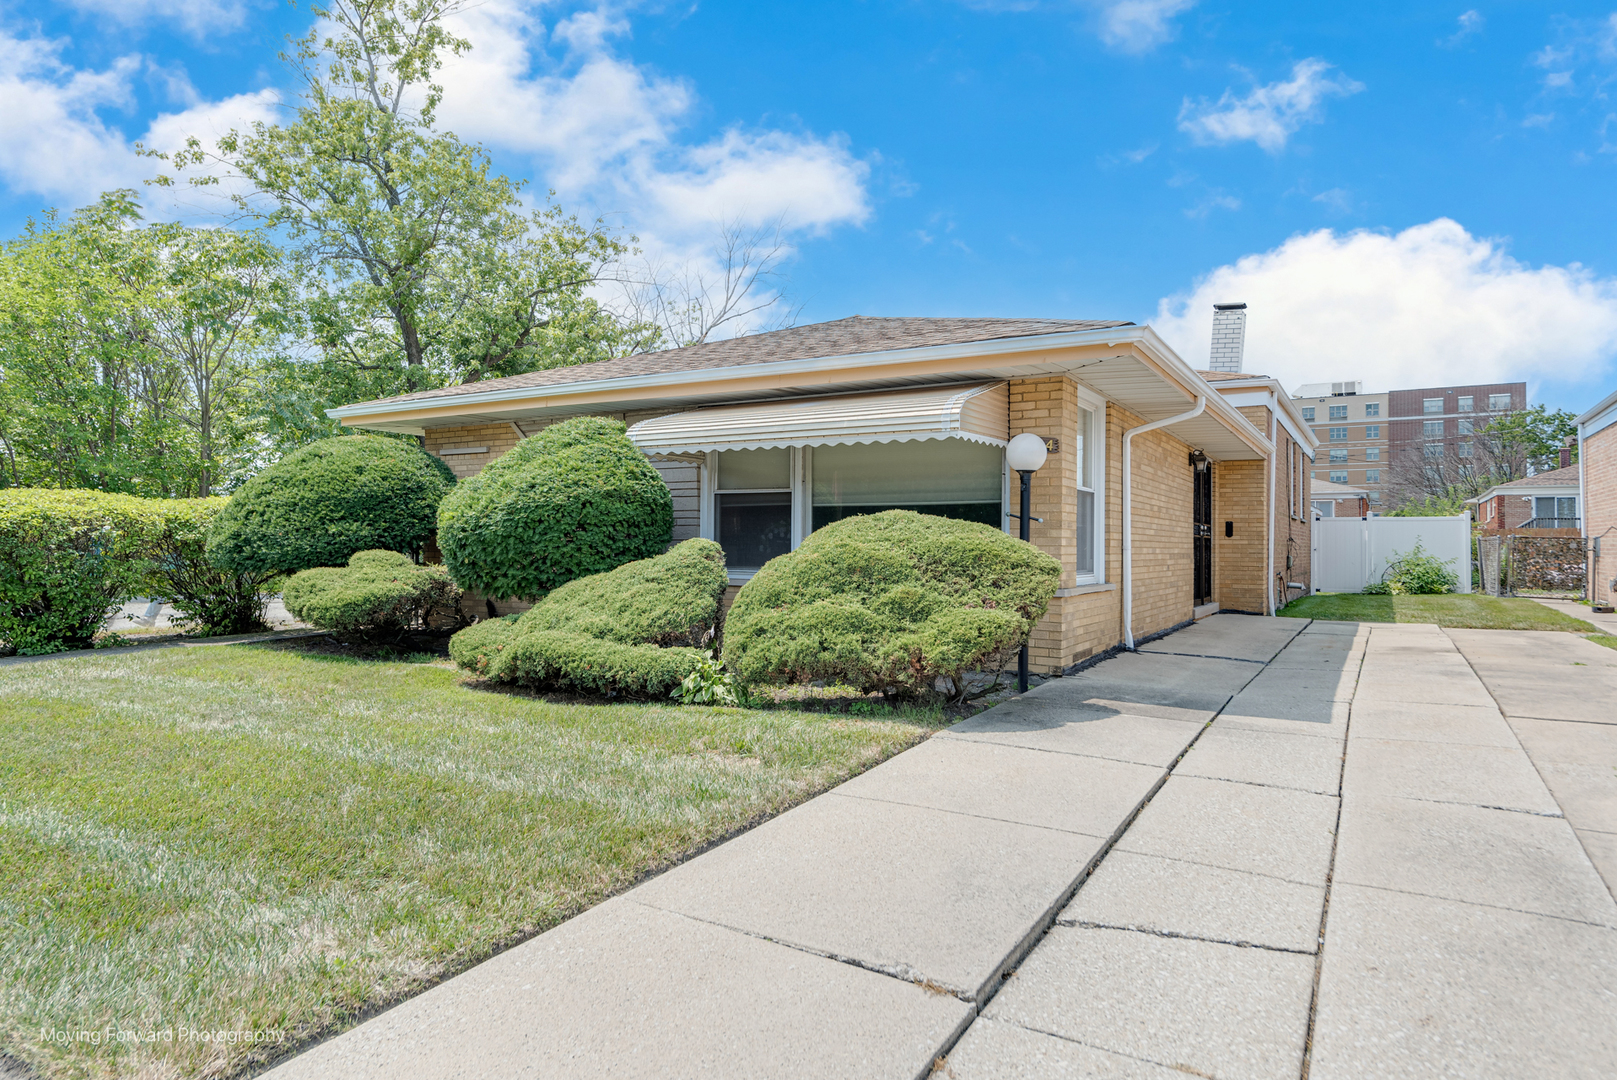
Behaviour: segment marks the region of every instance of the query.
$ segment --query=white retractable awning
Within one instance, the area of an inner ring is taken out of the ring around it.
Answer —
[[[697,409],[642,421],[629,428],[629,437],[645,452],[661,454],[948,438],[958,438],[1001,447],[1008,441],[1008,392],[1005,382],[992,383],[809,398]]]

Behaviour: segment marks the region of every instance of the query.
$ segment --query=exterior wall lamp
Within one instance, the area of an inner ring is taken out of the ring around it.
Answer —
[[[1031,517],[1031,480],[1033,473],[1043,467],[1047,460],[1048,452],[1045,439],[1035,434],[1024,432],[1012,438],[1005,449],[1007,466],[1021,475],[1020,495],[1019,534],[1021,540],[1030,541],[1030,522],[1041,519]],[[1025,640],[1018,658],[1018,693],[1025,693],[1028,689],[1028,646]]]

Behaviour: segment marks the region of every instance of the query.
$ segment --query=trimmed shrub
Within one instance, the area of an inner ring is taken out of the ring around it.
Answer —
[[[399,440],[363,435],[328,438],[302,448],[248,481],[210,525],[206,552],[217,566],[242,574],[289,573],[316,567],[342,567],[354,553],[382,548],[418,558],[433,529],[439,503],[454,484],[453,474],[441,461]]]
[[[105,621],[111,608],[141,594],[150,569],[147,549],[152,522],[148,501],[131,496],[84,490],[0,489],[0,639],[22,654],[39,654],[86,646]]]
[[[439,507],[437,542],[454,580],[492,596],[536,599],[570,580],[608,571],[630,561],[649,558],[666,549],[672,534],[672,498],[659,473],[628,439],[622,422],[596,417],[579,417],[554,425],[525,440],[454,489]]]
[[[406,555],[384,549],[356,552],[345,567],[318,568],[301,571],[286,581],[282,599],[290,614],[319,628],[350,634],[396,637],[411,629],[430,627],[433,621],[454,617],[461,592],[440,565],[419,565]]]
[[[206,557],[208,527],[230,502],[223,496],[204,499],[150,500],[151,526],[147,534],[148,571],[144,594],[165,599],[179,616],[170,618],[174,626],[186,632],[201,635],[238,634],[267,629],[265,614],[273,581],[280,575],[270,572],[243,572],[220,569]]]
[[[662,555],[562,584],[523,614],[480,623],[457,633],[450,641],[450,654],[459,666],[498,681],[598,694],[643,697],[668,696],[699,668],[708,655],[699,648],[713,637],[727,580],[721,548],[710,540],[687,540]]]
[[[725,621],[724,659],[746,685],[825,681],[901,696],[922,696],[960,686],[963,671],[981,666],[1002,667],[1043,615],[1059,583],[1061,564],[1035,548],[987,525],[897,510],[845,519],[816,531],[794,552],[771,560],[742,588]]]

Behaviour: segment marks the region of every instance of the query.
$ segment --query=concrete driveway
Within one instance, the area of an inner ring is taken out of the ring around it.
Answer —
[[[1339,624],[1220,615],[1073,677],[1053,681],[945,732],[837,788],[279,1066],[276,1080],[304,1077],[1185,1077],[1608,1077],[1617,1055],[1617,902],[1589,856],[1612,872],[1617,718],[1609,715],[1617,655],[1570,635],[1444,632],[1432,626]]]

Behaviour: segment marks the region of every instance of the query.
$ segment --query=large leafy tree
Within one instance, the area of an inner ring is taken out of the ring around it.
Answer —
[[[211,148],[194,139],[171,160],[181,168],[210,166],[191,182],[208,185],[231,176],[247,190],[232,197],[242,216],[286,236],[307,291],[305,309],[318,363],[297,365],[282,382],[283,402],[314,395],[345,399],[398,393],[602,358],[633,350],[657,331],[647,326],[624,325],[585,293],[627,251],[624,243],[598,222],[582,223],[550,202],[530,212],[520,200],[520,184],[494,172],[484,149],[434,127],[443,89],[433,80],[444,59],[470,47],[443,24],[466,0],[336,0],[312,8],[320,21],[283,56],[305,84],[302,102],[286,124],[257,123],[248,131],[233,131]]]
[[[30,226],[0,254],[0,473],[7,483],[92,488],[154,496],[209,494],[219,474],[260,451],[249,399],[266,346],[279,332],[285,300],[277,250],[260,233],[194,229],[172,224],[142,227],[133,191],[114,191],[64,220],[53,212]]]

